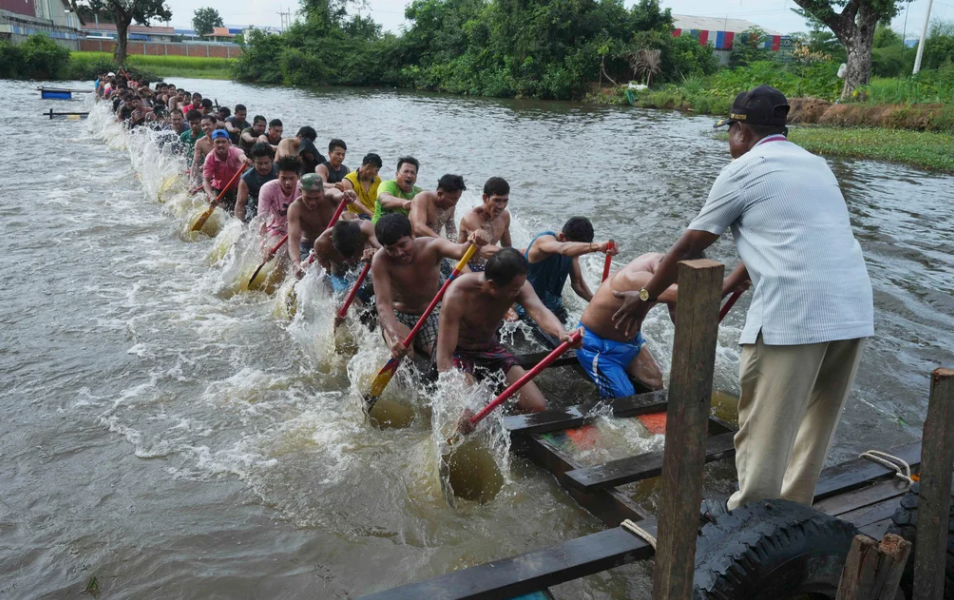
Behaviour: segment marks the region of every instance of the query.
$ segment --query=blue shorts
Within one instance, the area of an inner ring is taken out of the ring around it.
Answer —
[[[329,273],[328,278],[335,293],[346,296],[350,292],[352,287],[357,280],[358,272],[350,271],[345,274],[339,275]],[[369,303],[373,295],[373,288],[370,284],[370,277],[367,277],[361,289],[358,291],[357,298],[365,303]]]
[[[590,377],[597,385],[601,398],[608,399],[629,396],[636,393],[626,368],[636,358],[645,342],[640,332],[630,342],[620,342],[603,339],[581,324],[584,330],[583,347],[577,351],[576,355],[581,365]]]

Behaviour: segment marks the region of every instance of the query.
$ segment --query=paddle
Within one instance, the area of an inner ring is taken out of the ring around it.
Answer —
[[[409,348],[411,344],[433,310],[440,301],[451,282],[455,279],[470,260],[477,249],[476,245],[472,243],[455,267],[449,278],[445,282],[432,300],[414,327],[402,343],[405,349]],[[365,397],[366,412],[370,411],[383,393],[403,359],[392,357],[380,371],[372,383],[370,391]]]
[[[367,261],[364,266],[351,290],[346,298],[344,303],[337,312],[335,323],[335,329],[344,320],[350,307],[369,272],[371,267],[371,262]]]
[[[254,280],[261,270],[268,262],[275,253],[285,244],[288,239],[288,233],[271,249],[266,258],[258,267],[254,272],[250,278],[247,285],[250,288]]]
[[[604,266],[601,282],[606,280],[609,276],[612,259],[612,254],[609,252],[615,248],[615,241],[609,239],[607,246],[607,252],[605,257]]]
[[[726,302],[722,307],[720,311],[720,322],[722,321],[745,290],[743,289],[737,289],[729,298]]]
[[[217,198],[212,202],[210,204],[209,208],[203,213],[192,227],[191,231],[196,232],[201,230],[214,211],[217,202],[221,200],[238,177],[244,170],[244,163],[236,172],[227,184],[223,188]]]

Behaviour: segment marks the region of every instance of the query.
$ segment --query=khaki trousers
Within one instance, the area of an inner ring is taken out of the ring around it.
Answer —
[[[800,345],[776,346],[765,345],[760,334],[756,344],[744,344],[740,367],[739,430],[734,439],[740,489],[729,498],[728,507],[732,509],[752,501],[782,498],[808,505],[812,503],[816,483],[824,464],[844,405],[856,374],[865,338]]]

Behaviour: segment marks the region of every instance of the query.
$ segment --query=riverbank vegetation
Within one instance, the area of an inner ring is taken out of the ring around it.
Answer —
[[[931,132],[896,129],[857,127],[840,127],[810,125],[790,127],[788,139],[812,152],[824,156],[839,156],[892,162],[945,173],[954,173],[954,133],[944,132]],[[718,139],[727,140],[727,133],[712,134]]]
[[[689,78],[643,91],[629,91],[633,105],[649,108],[669,108],[704,114],[726,115],[737,92],[764,83],[776,87],[793,100],[792,122],[828,124],[832,125],[901,128],[954,132],[954,24],[935,22],[932,28],[919,74],[910,76],[916,51],[905,46],[901,36],[886,26],[879,27],[875,35],[872,56],[873,76],[868,84],[855,88],[847,99],[839,99],[844,84],[836,74],[846,52],[829,34],[817,29],[795,41],[795,52],[787,56],[751,49],[738,63],[709,76]],[[608,102],[626,102],[626,90],[621,88],[604,97]]]
[[[346,12],[350,0],[301,0],[301,19],[280,36],[251,31],[235,72],[238,80],[290,84],[384,85],[482,96],[581,99],[593,82],[624,82],[640,71],[660,83],[681,81],[685,78],[713,74],[718,66],[711,50],[690,38],[674,38],[671,34],[673,23],[669,9],[661,10],[658,0],[642,0],[627,10],[622,0],[414,0],[404,14],[411,23],[401,36],[381,33],[381,27],[368,18]]]
[[[153,74],[155,77],[166,78],[180,77],[214,79],[230,79],[237,59],[155,55],[128,55],[126,63],[128,67]],[[86,75],[77,79],[88,78],[102,72],[115,71],[117,67],[112,61],[112,54],[104,52],[74,52],[69,55],[71,73]]]

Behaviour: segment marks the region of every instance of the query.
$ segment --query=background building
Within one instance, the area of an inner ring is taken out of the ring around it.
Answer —
[[[0,0],[0,39],[6,39],[18,44],[32,34],[39,33],[49,36],[58,43],[71,49],[79,49],[79,40],[82,35],[80,18],[72,10],[68,0]]]
[[[728,64],[730,52],[740,44],[749,43],[748,31],[759,30],[766,35],[765,39],[757,43],[759,47],[777,52],[790,53],[792,48],[792,41],[789,36],[760,26],[750,21],[739,19],[700,17],[685,15],[673,15],[674,23],[673,35],[677,37],[687,35],[698,39],[700,44],[711,46],[721,65]]]

